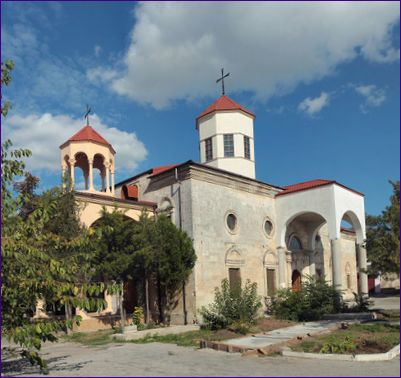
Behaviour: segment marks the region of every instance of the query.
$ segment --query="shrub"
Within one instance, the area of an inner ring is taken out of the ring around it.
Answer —
[[[355,305],[351,307],[351,310],[355,312],[365,312],[369,311],[369,306],[374,302],[368,298],[365,294],[355,293],[353,293],[355,302]]]
[[[342,309],[341,297],[340,293],[332,286],[327,283],[323,278],[318,278],[307,276],[303,283],[300,291],[295,292],[290,289],[285,289],[279,290],[274,298],[272,299],[269,311],[278,318],[299,321],[319,320],[325,314],[338,312]]]
[[[134,325],[139,326],[143,323],[144,315],[144,311],[142,307],[137,307],[137,305],[134,309],[133,315],[132,317],[132,321]]]
[[[234,288],[230,288],[228,280],[224,279],[221,283],[221,288],[215,288],[215,297],[214,302],[207,307],[203,307],[200,311],[206,326],[211,329],[220,329],[228,326],[233,325],[233,329],[244,332],[246,328],[255,323],[258,311],[261,306],[261,297],[257,295],[257,284],[247,280],[243,288],[238,283]]]
[[[348,336],[343,339],[338,339],[334,336],[329,339],[330,340],[323,344],[322,348],[320,349],[320,353],[343,353],[352,352],[356,349],[356,345],[353,340],[349,337]]]

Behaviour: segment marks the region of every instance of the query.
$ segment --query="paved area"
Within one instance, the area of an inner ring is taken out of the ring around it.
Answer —
[[[65,342],[55,344],[45,345],[42,352],[49,363],[50,371],[50,376],[309,376],[400,376],[400,362],[399,357],[391,361],[377,362],[325,361],[308,360],[290,357],[242,357],[238,354],[234,354],[205,349],[184,348],[171,344],[152,343],[148,344],[111,344],[100,347],[91,347]],[[30,367],[29,363],[22,363],[12,370],[9,362],[2,360],[4,374],[8,376],[30,376],[38,374],[38,369]]]
[[[249,336],[227,340],[223,342],[225,344],[250,348],[263,348],[288,341],[298,337],[307,337],[336,327],[337,321],[321,321],[319,322],[309,322],[275,330],[261,334],[257,334],[254,336]]]
[[[386,295],[382,295],[384,296],[373,296],[369,299],[373,300],[373,305],[369,307],[373,310],[375,309],[390,310],[399,310],[400,308],[400,296],[392,295],[393,296]]]

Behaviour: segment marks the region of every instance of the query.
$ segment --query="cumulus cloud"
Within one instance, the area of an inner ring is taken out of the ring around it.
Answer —
[[[319,112],[326,106],[329,104],[329,99],[330,95],[326,92],[322,92],[319,96],[314,98],[308,97],[303,100],[298,106],[298,110],[302,111],[306,113],[311,116],[312,116]]]
[[[60,163],[59,146],[85,125],[82,119],[75,119],[67,115],[55,115],[48,113],[43,114],[32,114],[24,116],[20,115],[11,115],[7,120],[7,127],[3,129],[4,137],[9,138],[13,141],[14,147],[19,148],[29,148],[32,152],[32,156],[27,161],[27,168],[31,170],[47,170],[55,172],[60,170]],[[124,170],[132,170],[136,168],[139,163],[145,159],[147,155],[147,151],[144,145],[138,138],[135,133],[126,132],[113,127],[108,127],[96,114],[90,117],[90,124],[110,143],[116,151],[116,168]]]
[[[377,87],[376,85],[371,84],[369,85],[363,85],[355,86],[354,88],[356,92],[360,95],[365,98],[365,102],[362,106],[361,109],[365,111],[367,106],[377,107],[381,105],[386,99],[386,94],[385,90]]]
[[[391,33],[399,18],[399,7],[397,2],[329,2],[325,3],[311,2],[240,2],[199,2],[195,3],[165,2],[142,2],[135,9],[135,22],[131,35],[131,41],[122,63],[123,68],[117,76],[110,79],[110,85],[113,90],[138,102],[162,108],[179,99],[192,100],[204,96],[215,95],[219,92],[215,82],[221,66],[232,73],[227,83],[228,92],[249,91],[254,94],[255,99],[264,101],[273,95],[281,95],[294,89],[298,84],[311,82],[332,73],[338,65],[361,56],[368,60],[382,63],[398,61],[400,50],[392,45]]]

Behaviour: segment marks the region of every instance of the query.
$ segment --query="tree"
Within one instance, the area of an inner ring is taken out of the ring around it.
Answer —
[[[400,207],[400,181],[393,182],[389,181],[393,188],[393,192],[390,198],[390,203],[379,216],[368,215],[366,219],[367,229],[367,247],[368,259],[371,263],[368,272],[374,275],[389,273],[395,273],[399,276],[400,262],[400,246],[399,229],[400,225],[399,221]]]
[[[188,236],[185,231],[178,229],[165,215],[161,215],[156,218],[153,231],[150,235],[151,257],[149,264],[150,271],[156,280],[158,297],[159,317],[160,322],[168,320],[170,311],[175,307],[177,295],[182,288],[183,283],[187,280],[195,264],[196,256],[192,241]]]
[[[30,177],[25,171],[24,159],[30,156],[30,151],[25,149],[13,150],[11,140],[6,140],[2,145],[2,272],[2,336],[20,346],[21,355],[27,357],[33,363],[38,363],[45,372],[46,364],[38,354],[43,341],[57,341],[56,333],[71,328],[74,322],[79,322],[79,318],[66,320],[34,321],[32,317],[39,299],[47,299],[53,301],[59,301],[66,306],[87,308],[90,304],[88,296],[103,288],[89,282],[91,270],[89,265],[91,248],[89,235],[86,230],[77,223],[75,229],[68,237],[64,234],[63,213],[59,210],[65,208],[66,212],[71,214],[71,222],[77,222],[76,208],[70,205],[74,201],[74,193],[67,189],[55,188],[36,198],[33,207],[32,199],[36,181],[29,179],[30,184],[18,187],[20,191],[16,193],[11,189],[16,178],[21,176]],[[10,72],[13,65],[9,61],[2,65],[2,75],[1,84],[8,85],[11,80]],[[2,116],[5,117],[10,106],[6,103],[2,108]],[[32,205],[28,212],[22,210],[28,203]],[[64,201],[70,197],[69,205]]]

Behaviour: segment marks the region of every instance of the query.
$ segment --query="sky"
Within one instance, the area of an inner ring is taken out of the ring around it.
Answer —
[[[227,95],[255,113],[255,155],[257,179],[279,186],[315,179],[331,179],[364,193],[367,214],[379,214],[388,203],[391,187],[387,180],[399,180],[400,164],[400,2],[163,2],[15,2],[1,1],[1,60],[12,59],[15,64],[11,84],[2,94],[13,106],[6,119],[2,119],[2,138],[11,138],[15,147],[31,148],[33,155],[27,161],[27,168],[41,178],[41,189],[60,184],[60,159],[58,146],[86,124],[83,118],[87,103],[94,110],[89,122],[116,150],[116,182],[153,167],[192,160],[199,161],[198,138],[194,119],[220,95],[221,88],[216,82],[222,67],[231,74],[225,81]]]

